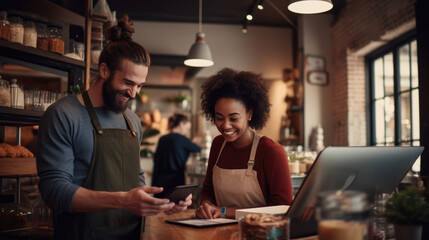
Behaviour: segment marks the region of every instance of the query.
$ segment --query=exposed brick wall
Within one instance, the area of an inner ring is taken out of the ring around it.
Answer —
[[[414,5],[417,0],[352,0],[340,12],[331,29],[333,56],[333,67],[332,80],[335,93],[333,97],[335,130],[334,145],[341,146],[347,146],[366,145],[366,118],[365,75],[364,56],[356,56],[355,52],[366,46],[373,41],[378,41],[383,40],[382,36],[415,18],[415,9]]]

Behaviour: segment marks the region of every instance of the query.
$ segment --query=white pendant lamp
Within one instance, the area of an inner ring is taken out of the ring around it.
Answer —
[[[332,4],[331,0],[292,0],[288,7],[289,10],[296,13],[303,14],[315,14],[324,12],[328,11],[333,8],[333,4]]]
[[[205,35],[202,31],[202,0],[199,0],[199,31],[196,35],[196,42],[192,45],[190,50],[189,51],[187,58],[184,62],[185,65],[193,67],[208,67],[213,65],[214,64],[209,47],[205,41]]]

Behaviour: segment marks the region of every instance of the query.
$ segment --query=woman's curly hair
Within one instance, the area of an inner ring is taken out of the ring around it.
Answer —
[[[261,75],[246,71],[238,72],[228,68],[224,68],[216,74],[212,76],[202,85],[201,106],[207,120],[214,122],[215,120],[215,105],[220,98],[232,98],[240,101],[246,106],[246,111],[253,110],[253,114],[249,126],[255,129],[260,129],[264,127],[269,116],[270,106],[268,95],[268,90],[264,80]]]
[[[123,17],[119,19],[117,25],[113,26],[106,30],[105,35],[106,39],[108,43],[101,53],[99,59],[99,64],[106,63],[110,70],[113,71],[120,69],[122,60],[127,59],[131,61],[136,64],[141,64],[146,66],[150,66],[150,57],[148,52],[139,44],[135,42],[131,38],[134,32],[133,23],[129,20],[128,15],[124,15]]]

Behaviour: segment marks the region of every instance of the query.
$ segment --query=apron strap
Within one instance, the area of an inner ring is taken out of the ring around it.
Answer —
[[[129,120],[125,113],[126,112],[122,112],[123,115],[125,119],[129,129],[130,129],[130,131],[132,135],[132,136],[136,137],[136,133],[133,128],[132,125]]]
[[[247,166],[246,175],[251,175],[253,169],[256,152],[259,141],[261,137],[255,132],[254,131],[254,136],[252,144],[251,151],[249,159]],[[220,150],[216,161],[214,166],[216,166],[220,158],[222,152],[227,141],[225,140],[224,140]]]
[[[218,161],[220,158],[222,152],[224,148],[224,146],[225,146],[227,141],[225,140],[224,140],[218,155],[216,162],[215,162],[214,166],[216,166]]]
[[[94,109],[92,103],[90,99],[87,91],[82,94],[83,99],[89,114],[94,127],[96,130],[98,134],[102,134],[103,132],[102,128]],[[122,112],[122,114],[125,119],[129,129],[131,133],[135,138],[136,134],[128,118],[124,112]]]
[[[255,131],[254,133],[254,137],[251,149],[250,158],[249,156],[248,166],[246,171],[246,175],[248,176],[251,175],[253,168],[255,160],[256,152],[257,148],[260,138],[260,137]]]
[[[103,133],[101,125],[96,114],[91,101],[90,99],[87,91],[85,91],[82,95],[87,110],[91,119],[92,123],[98,134],[102,134]]]

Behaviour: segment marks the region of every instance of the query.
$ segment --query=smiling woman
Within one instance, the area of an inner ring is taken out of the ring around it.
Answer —
[[[292,200],[292,189],[291,180],[286,153],[281,145],[267,137],[258,135],[253,129],[260,129],[264,127],[268,119],[270,104],[264,79],[259,75],[249,72],[239,72],[226,68],[210,78],[202,85],[201,105],[207,119],[213,121],[221,134],[214,139],[210,152],[209,162],[201,196],[201,204],[197,212],[197,217],[208,218],[214,218],[221,217],[234,218],[236,209],[240,208],[257,207],[271,205],[289,205]]]

